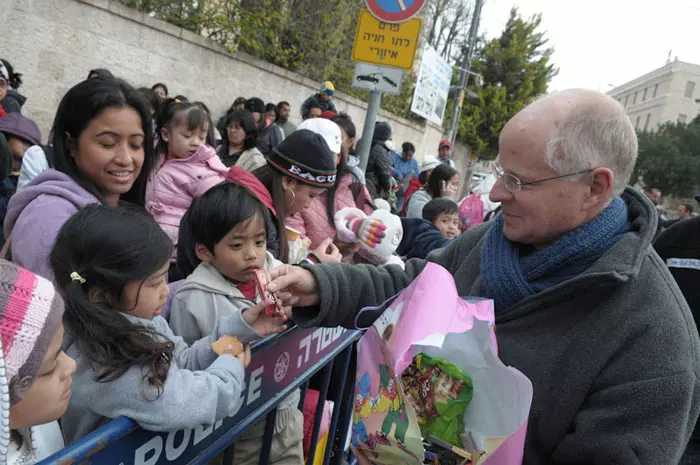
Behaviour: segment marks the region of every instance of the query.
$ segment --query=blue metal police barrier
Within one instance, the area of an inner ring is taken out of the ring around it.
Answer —
[[[362,332],[340,328],[317,328],[303,329],[294,327],[279,335],[260,341],[253,349],[252,361],[246,372],[246,383],[239,410],[229,417],[212,425],[166,433],[159,433],[142,430],[133,420],[123,417],[114,420],[38,464],[81,465],[204,465],[224,451],[224,464],[232,463],[234,449],[233,444],[238,435],[267,415],[260,464],[268,464],[276,407],[281,400],[298,388],[302,387],[301,409],[309,379],[323,368],[322,381],[307,463],[312,464],[319,434],[324,401],[327,397],[334,402],[328,441],[323,464],[328,465],[333,455],[337,464],[344,450],[334,450],[339,442],[343,444],[348,435],[349,417],[340,414],[352,405],[354,372],[348,376],[348,368],[355,342],[361,337]],[[335,361],[341,368],[340,379],[334,379],[337,388],[328,396],[328,388]],[[334,441],[334,435],[339,436],[340,441]]]

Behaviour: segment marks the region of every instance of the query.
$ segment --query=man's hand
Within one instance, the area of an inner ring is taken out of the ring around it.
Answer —
[[[281,314],[270,316],[265,313],[265,308],[266,306],[264,302],[261,302],[243,311],[242,316],[246,323],[251,327],[259,334],[264,337],[273,334],[279,333],[285,330],[286,328],[285,322],[287,318],[286,314],[283,311]]]
[[[321,245],[313,251],[313,254],[319,259],[321,263],[339,263],[342,259],[342,255],[337,246],[333,243],[332,239],[328,238],[323,241]]]
[[[282,301],[283,305],[289,306],[306,307],[316,305],[320,302],[320,299],[317,282],[313,274],[309,271],[297,266],[283,265],[274,269],[269,272],[270,282],[267,289],[272,292]]]

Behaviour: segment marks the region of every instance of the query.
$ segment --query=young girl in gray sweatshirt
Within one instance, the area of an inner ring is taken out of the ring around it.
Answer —
[[[169,292],[166,279],[173,243],[152,218],[143,212],[93,205],[82,210],[65,223],[58,236],[51,258],[55,279],[66,301],[64,348],[76,360],[77,368],[72,384],[73,395],[61,423],[67,443],[72,443],[114,418],[126,415],[147,430],[167,432],[213,423],[230,415],[240,407],[245,368],[250,360],[249,347],[240,355],[216,355],[211,345],[224,335],[236,336],[245,344],[264,335],[255,330],[267,319],[261,306],[218,320],[211,334],[189,346],[172,332],[167,323],[159,314]]]

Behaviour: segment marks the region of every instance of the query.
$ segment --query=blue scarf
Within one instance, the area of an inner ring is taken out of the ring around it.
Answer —
[[[504,235],[502,214],[498,215],[486,235],[481,254],[480,268],[486,297],[493,299],[497,311],[507,310],[520,301],[530,296],[543,291],[580,274],[586,270],[624,235],[629,230],[627,208],[623,200],[617,196],[607,208],[591,221],[568,233],[548,247],[521,257],[520,252],[521,245],[509,241]]]

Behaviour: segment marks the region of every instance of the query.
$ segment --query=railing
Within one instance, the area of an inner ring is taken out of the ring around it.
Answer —
[[[325,398],[333,401],[334,405],[323,465],[339,464],[344,451],[352,410],[354,373],[347,373],[355,343],[362,332],[335,328],[315,328],[309,329],[293,328],[282,334],[262,341],[254,347],[252,361],[246,372],[246,384],[240,409],[233,415],[212,425],[166,433],[156,433],[143,430],[131,420],[121,416],[43,461],[39,465],[57,464],[62,465],[84,464],[97,465],[205,465],[224,451],[223,464],[231,464],[234,457],[234,443],[237,436],[267,415],[260,464],[268,464],[277,404],[297,388],[302,388],[301,405],[302,410],[309,379],[322,369],[322,380],[307,463],[313,464]],[[334,372],[334,388],[329,396],[329,385]]]

